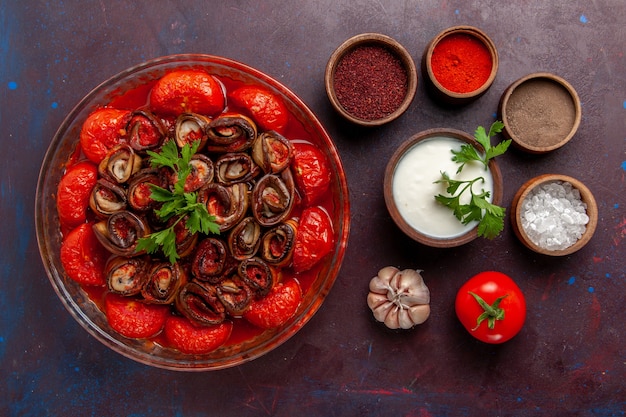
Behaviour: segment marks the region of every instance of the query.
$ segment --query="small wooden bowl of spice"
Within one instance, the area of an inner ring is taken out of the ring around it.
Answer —
[[[575,90],[567,81],[560,77],[550,73],[541,72],[527,75],[512,83],[505,91],[500,100],[499,109],[500,117],[504,124],[503,136],[511,140],[515,147],[529,153],[538,154],[547,153],[564,145],[575,135],[581,120],[581,107],[580,100]]]
[[[529,180],[521,186],[514,196],[511,208],[511,221],[515,234],[524,245],[535,252],[551,256],[563,256],[571,254],[579,250],[587,244],[595,232],[598,220],[598,207],[591,191],[580,181],[569,176],[558,174],[544,174]]]
[[[484,32],[477,28],[470,26],[455,26],[444,30],[434,37],[427,46],[422,56],[422,68],[428,93],[436,100],[444,104],[457,105],[464,105],[481,97],[490,87],[495,79],[499,65],[498,53],[494,43]]]
[[[329,100],[337,112],[349,121],[362,126],[378,126],[391,122],[404,113],[413,101],[417,89],[418,79],[416,67],[412,57],[402,45],[390,37],[379,33],[363,33],[350,38],[341,44],[332,54],[327,64],[325,72],[325,87]]]

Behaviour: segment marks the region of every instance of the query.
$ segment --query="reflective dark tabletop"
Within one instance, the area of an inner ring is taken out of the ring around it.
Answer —
[[[620,416],[626,412],[626,314],[623,299],[626,288],[626,59],[626,6],[622,0],[488,1],[455,0],[189,1],[2,1],[0,9],[0,117],[3,151],[0,156],[0,301],[2,308],[0,319],[0,416],[293,416],[565,416]],[[204,373],[184,373],[151,368],[114,353],[84,331],[63,307],[48,281],[36,244],[33,203],[39,168],[50,140],[66,115],[85,94],[112,75],[148,59],[178,53],[202,53],[228,57],[261,70],[290,88],[315,112],[336,144],[345,168],[350,192],[352,225],[347,251],[338,279],[320,310],[294,337],[265,356],[231,369]],[[555,73],[570,82],[581,97],[582,121],[574,138],[560,150],[539,156],[512,150],[499,159],[504,183],[504,205],[509,206],[517,189],[528,179],[543,173],[562,173],[577,178],[590,188],[598,202],[599,218],[596,234],[583,250],[562,258],[546,257],[531,252],[518,241],[507,221],[503,234],[492,241],[480,239],[454,249],[431,249],[407,238],[393,223],[384,204],[382,184],[385,167],[394,150],[413,134],[430,128],[447,127],[472,133],[478,125],[489,125],[497,116],[498,102],[507,86],[524,75],[541,71]],[[428,41],[443,29],[460,24],[476,26],[488,34],[498,49],[500,64],[496,81],[484,96],[467,106],[454,108],[436,104],[425,92],[421,72],[417,95],[407,112],[389,125],[362,129],[338,118],[324,91],[324,67],[333,50],[346,39],[361,32],[382,32],[402,43],[418,64]],[[459,287],[475,273],[496,269],[514,278],[526,296],[529,311],[525,327],[514,339],[501,345],[485,345],[467,334],[454,314],[454,297]],[[387,265],[420,270],[431,292],[431,316],[424,324],[407,331],[390,331],[374,320],[366,302],[369,280]]]

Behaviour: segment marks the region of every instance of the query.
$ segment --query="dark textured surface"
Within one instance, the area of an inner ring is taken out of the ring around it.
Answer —
[[[0,1],[0,125],[2,129],[1,179],[0,338],[0,416],[158,416],[264,416],[352,416],[496,416],[543,415],[621,416],[626,411],[626,314],[625,310],[626,166],[626,7],[622,0],[488,1],[437,0],[417,1],[160,1]],[[174,53],[208,53],[236,59],[268,73],[298,94],[320,118],[339,148],[351,190],[352,232],[341,274],[321,310],[296,336],[270,354],[242,366],[213,373],[188,374],[152,369],[109,351],[75,323],[52,291],[38,254],[33,221],[34,196],[39,164],[58,125],[84,94],[111,75],[147,59]],[[508,205],[516,189],[529,178],[545,172],[572,175],[587,184],[597,198],[600,214],[596,235],[582,251],[561,259],[545,258],[523,249],[508,224],[503,235],[494,241],[479,240],[453,250],[427,249],[403,236],[393,224],[384,206],[382,187],[383,168],[396,147],[415,132],[434,127],[449,127],[471,131],[494,120],[500,95],[513,80],[534,71],[550,71],[568,80],[580,94],[584,116],[578,133],[567,146],[546,156],[528,156],[512,150],[500,159],[505,186],[504,202]],[[404,116],[388,126],[366,131],[343,122],[334,114],[322,88],[326,59],[344,39],[361,32],[383,32],[404,44],[418,63],[424,47],[441,29],[458,24],[476,25],[492,37],[500,53],[500,70],[493,86],[480,100],[462,109],[445,109],[431,102],[421,83],[415,101]],[[453,301],[457,288],[474,273],[493,268],[512,275],[526,294],[529,309],[526,326],[517,337],[503,346],[484,346],[467,335],[454,316]],[[408,332],[390,332],[374,322],[365,302],[369,280],[385,265],[421,269],[432,294],[432,316],[424,325]]]

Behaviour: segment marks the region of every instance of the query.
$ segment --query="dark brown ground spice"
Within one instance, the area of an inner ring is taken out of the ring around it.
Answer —
[[[408,78],[407,73],[400,59],[385,47],[377,46],[359,46],[346,54],[337,65],[334,75],[334,85],[337,99],[347,112],[358,118],[369,120],[374,120],[382,118],[392,113],[400,107],[407,93],[408,87]]]
[[[506,110],[508,123],[513,133],[521,141],[532,146],[539,147],[555,145],[566,137],[574,126],[576,114],[575,107],[572,97],[564,87],[553,81],[536,79],[527,81],[518,86],[508,99]]]

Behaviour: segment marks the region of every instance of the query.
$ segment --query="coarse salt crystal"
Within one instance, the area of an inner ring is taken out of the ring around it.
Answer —
[[[522,204],[523,210],[521,217],[521,226],[533,243],[547,250],[562,250],[571,246],[584,234],[589,218],[586,213],[587,205],[581,200],[580,192],[569,183],[561,181],[554,181],[532,189]]]

